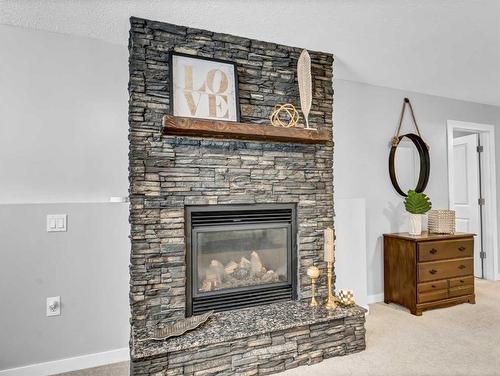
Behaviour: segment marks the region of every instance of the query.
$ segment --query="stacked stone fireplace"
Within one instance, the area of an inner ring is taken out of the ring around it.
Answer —
[[[280,103],[299,104],[296,65],[301,49],[196,29],[140,19],[132,17],[130,36],[129,126],[130,215],[132,248],[130,269],[131,341],[131,375],[256,375],[272,373],[364,349],[364,309],[357,307],[327,311],[323,308],[313,309],[306,304],[311,295],[311,282],[305,272],[310,265],[317,265],[325,276],[323,257],[323,229],[333,226],[333,141],[313,145],[255,141],[217,140],[199,137],[160,136],[162,117],[170,112],[169,53],[177,52],[236,62],[238,74],[241,122],[267,124],[274,105]],[[331,130],[333,98],[332,79],[333,55],[310,51],[312,61],[313,99],[310,124],[320,130]],[[155,327],[172,323],[209,310],[217,311],[205,325],[181,336],[163,341],[150,340]],[[319,295],[325,297],[325,278],[319,278]]]

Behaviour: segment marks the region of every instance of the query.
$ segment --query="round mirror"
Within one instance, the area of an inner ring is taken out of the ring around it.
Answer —
[[[428,182],[430,171],[430,161],[429,152],[426,144],[418,135],[412,134],[405,134],[398,138],[399,141],[397,146],[392,146],[389,157],[389,170],[391,181],[396,191],[403,196],[407,196],[408,190],[413,189],[417,192],[423,192]]]
[[[417,186],[420,172],[420,160],[418,150],[414,143],[407,138],[403,138],[398,145],[395,152],[394,161],[394,166],[395,174],[398,184],[402,191],[406,193],[411,189],[413,189]]]

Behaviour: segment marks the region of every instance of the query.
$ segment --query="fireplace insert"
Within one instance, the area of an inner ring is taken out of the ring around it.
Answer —
[[[186,207],[187,254],[186,315],[190,316],[213,310],[217,312],[271,303],[276,301],[296,299],[297,270],[296,247],[296,204],[260,204],[258,205],[226,205],[192,206]]]

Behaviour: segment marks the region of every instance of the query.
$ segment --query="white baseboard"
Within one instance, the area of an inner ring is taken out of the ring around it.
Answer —
[[[368,295],[367,300],[369,305],[370,304],[371,304],[384,301],[384,293],[382,293],[378,294]]]
[[[75,357],[40,363],[30,365],[21,367],[8,369],[4,370],[0,370],[0,376],[32,376],[51,375],[55,374],[100,366],[129,360],[129,347],[99,353],[89,354]]]

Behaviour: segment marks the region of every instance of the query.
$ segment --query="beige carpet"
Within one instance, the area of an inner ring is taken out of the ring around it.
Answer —
[[[117,376],[129,376],[129,362],[123,362],[119,363],[112,364],[105,366],[70,372],[57,375],[55,376]]]
[[[406,376],[500,376],[500,282],[492,282],[476,280],[476,305],[465,304],[443,309],[427,311],[420,317],[413,316],[404,309],[392,304],[378,303],[370,306],[370,313],[367,317],[367,351],[348,356],[333,358],[309,367],[301,367],[279,374],[285,376],[301,375],[316,376]],[[68,376],[128,376],[127,363],[120,364],[64,374]]]

